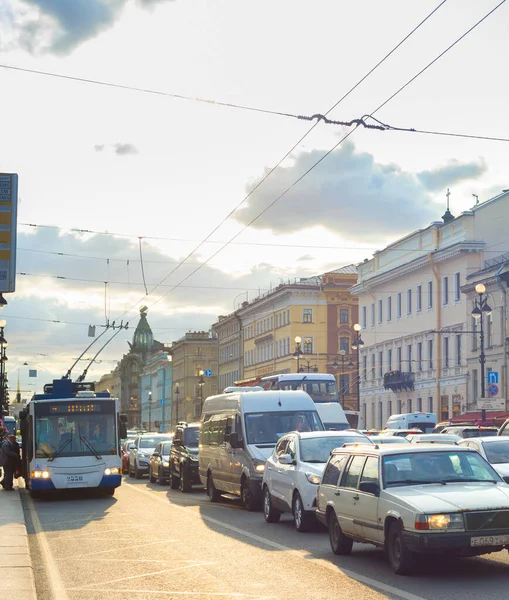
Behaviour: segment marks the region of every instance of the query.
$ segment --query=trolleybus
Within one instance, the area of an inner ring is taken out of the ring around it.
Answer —
[[[27,486],[34,496],[46,491],[87,488],[99,490],[111,496],[121,483],[120,439],[126,436],[126,417],[119,414],[119,400],[111,397],[109,392],[95,392],[93,383],[73,382],[67,378],[45,385],[43,394],[35,394],[28,404],[26,409],[20,412],[20,426],[22,438],[22,453],[23,475]]]

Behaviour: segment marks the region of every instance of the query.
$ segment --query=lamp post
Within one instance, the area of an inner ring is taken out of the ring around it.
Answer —
[[[179,383],[175,383],[175,393],[176,397],[175,412],[175,424],[177,425],[179,421],[178,422],[179,402],[179,394],[180,392],[179,387]]]
[[[357,411],[360,412],[360,353],[359,355],[360,349],[365,345],[360,335],[361,325],[357,323],[353,327],[354,331],[356,332],[353,340],[351,346],[352,350],[356,350],[357,364]]]
[[[318,367],[315,365],[311,366],[311,361],[306,359],[303,360],[307,363],[306,366],[298,368],[298,372],[302,372],[307,371],[308,373],[313,372],[318,372]]]
[[[152,391],[149,390],[148,393],[149,414],[149,420],[148,427],[149,433],[151,430],[151,419],[152,401]]]
[[[339,356],[341,363],[341,376],[344,372],[344,365],[346,358],[346,352],[343,348],[339,352]],[[345,403],[344,399],[345,393],[345,387],[340,379],[338,383],[339,385],[341,397],[342,402],[341,403],[343,408],[345,407]],[[338,363],[336,359],[332,366],[332,368],[337,371],[340,365]],[[354,365],[350,359],[348,365],[348,366],[352,367]]]
[[[199,378],[198,383],[200,395],[200,415],[199,415],[201,418],[201,414],[203,406],[203,397],[204,375],[204,371],[200,369],[199,374]]]
[[[8,345],[7,341],[4,336],[4,329],[6,325],[6,321],[3,318],[0,322],[0,418],[8,414],[8,396],[7,375],[6,364],[7,358],[6,353],[6,349]]]
[[[295,350],[293,356],[297,361],[297,373],[300,372],[300,357],[305,353],[302,351],[301,344],[302,340],[300,336],[296,336],[294,340],[296,345]]]
[[[493,312],[487,302],[486,289],[484,284],[480,283],[475,286],[475,290],[478,295],[478,299],[474,300],[474,307],[471,313],[473,318],[480,321],[480,354],[479,359],[481,370],[481,398],[485,399],[485,368],[486,358],[484,344],[484,316],[488,316]],[[486,409],[482,408],[481,411],[481,420],[483,423],[486,419]]]

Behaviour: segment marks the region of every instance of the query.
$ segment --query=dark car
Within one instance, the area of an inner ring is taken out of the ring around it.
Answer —
[[[175,429],[170,456],[170,478],[171,488],[175,489],[179,488],[182,492],[190,492],[194,484],[201,484],[198,471],[198,445],[201,423],[179,423]]]
[[[169,482],[170,474],[169,462],[172,443],[171,441],[165,441],[158,444],[150,458],[149,465],[149,479],[151,483],[155,483],[157,481],[161,486]]]

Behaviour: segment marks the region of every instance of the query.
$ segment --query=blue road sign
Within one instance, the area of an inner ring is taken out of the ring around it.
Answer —
[[[158,402],[160,402],[160,404],[164,404],[165,403],[164,399],[162,399]]]
[[[491,396],[495,396],[498,394],[499,390],[498,386],[496,384],[492,384],[488,386],[488,394]]]
[[[212,370],[210,369],[208,369],[204,371],[205,376],[210,377],[212,376]]]
[[[487,374],[487,380],[488,384],[498,384],[499,382],[499,374],[498,372],[490,371]]]

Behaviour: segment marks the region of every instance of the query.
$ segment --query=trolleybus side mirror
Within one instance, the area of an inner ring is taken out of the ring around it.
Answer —
[[[120,439],[123,439],[127,437],[127,415],[122,414],[120,415],[119,416],[119,435]]]
[[[28,412],[25,408],[24,410],[19,411],[19,419],[26,419],[28,416]]]

